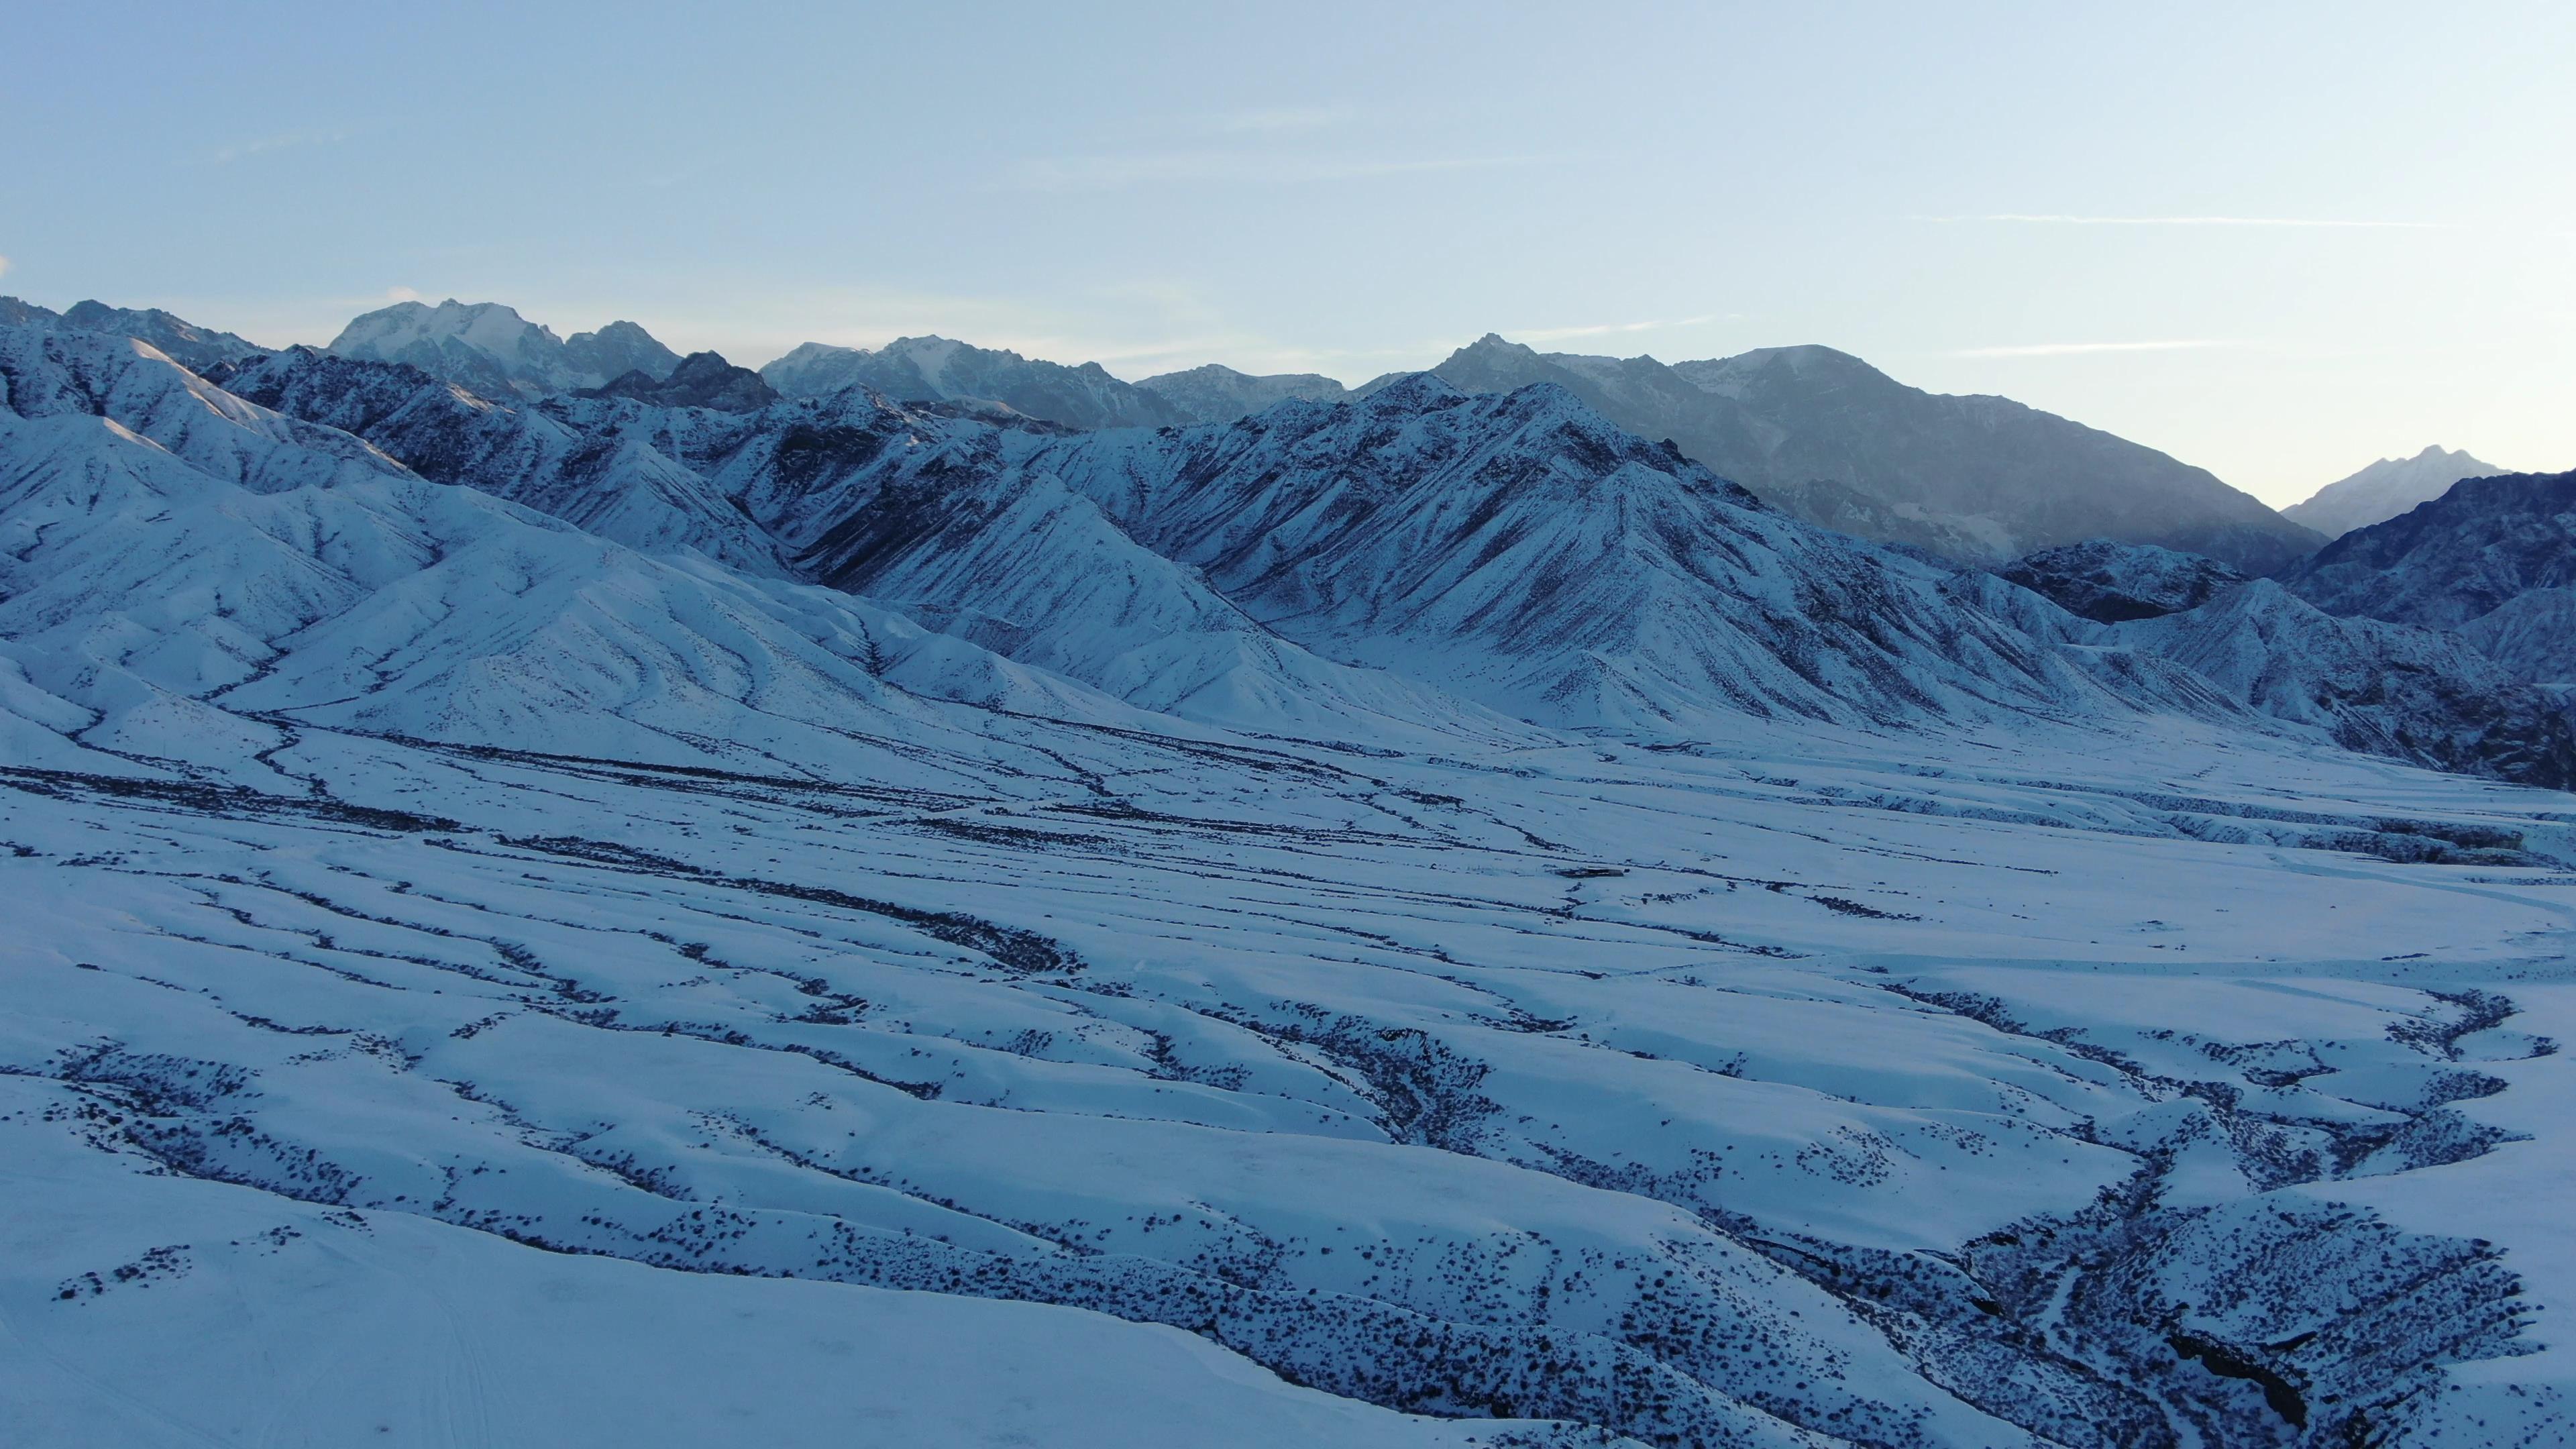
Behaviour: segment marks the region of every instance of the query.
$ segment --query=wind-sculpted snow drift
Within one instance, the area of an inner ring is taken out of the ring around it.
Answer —
[[[2576,1290],[2552,1188],[2565,1164],[2569,801],[2349,753],[2209,678],[1991,577],[1955,577],[1785,519],[1547,390],[1469,399],[1429,381],[1209,429],[1067,437],[841,395],[739,414],[605,398],[496,403],[399,367],[289,354],[231,376],[252,402],[125,341],[0,337],[0,1179],[0,1398],[27,1442],[834,1443],[2081,1446],[2563,1442],[2572,1365],[2553,1320]],[[624,464],[565,464],[612,437]]]

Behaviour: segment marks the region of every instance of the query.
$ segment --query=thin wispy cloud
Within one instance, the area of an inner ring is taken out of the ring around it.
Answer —
[[[335,144],[347,138],[346,131],[305,131],[280,134],[232,144],[216,150],[211,159],[218,164],[228,164],[257,155],[297,147]]]
[[[1526,342],[1556,341],[1584,337],[1650,332],[1705,324],[1729,319],[1741,314],[1709,314],[1698,316],[1645,321],[1509,331],[1504,335],[1514,340]]]
[[[0,276],[5,276],[9,269],[10,263],[9,258],[4,255],[0,255]]]
[[[1007,183],[1018,189],[1048,192],[1119,190],[1158,185],[1322,183],[1435,173],[1486,170],[1541,165],[1563,159],[1560,155],[1542,154],[1399,158],[1283,154],[1248,150],[1191,150],[1040,158],[1023,161],[1010,174]]]
[[[1325,129],[1346,123],[1354,117],[1350,107],[1334,105],[1253,109],[1229,114],[1218,119],[1218,128],[1228,132],[1266,134],[1297,133]]]
[[[1941,223],[2009,223],[2059,225],[2131,227],[2209,227],[2424,230],[2455,228],[2455,223],[2385,220],[2258,217],[2211,215],[2127,216],[2041,213],[2002,213],[1969,215],[1915,216],[1908,219]]]
[[[1944,355],[1960,358],[2025,358],[2110,353],[2159,352],[2237,347],[2246,345],[2240,341],[2212,339],[2179,339],[2175,340],[2077,342],[1985,347],[1956,350]]]

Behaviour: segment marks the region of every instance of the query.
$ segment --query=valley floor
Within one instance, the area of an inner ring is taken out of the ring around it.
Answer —
[[[0,1394],[21,1444],[1580,1444],[2557,1444],[2569,1434],[2576,1080],[2555,1044],[2576,1034],[2576,801],[2164,721],[2123,734],[1984,740],[1769,734],[1670,749],[1580,739],[1444,757],[1071,725],[965,711],[988,748],[860,781],[519,754],[265,724],[186,767],[69,748],[0,774]]]

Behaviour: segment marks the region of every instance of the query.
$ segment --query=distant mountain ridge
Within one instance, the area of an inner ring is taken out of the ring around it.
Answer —
[[[1999,397],[1934,395],[1902,384],[1848,354],[1818,345],[1760,349],[1729,358],[1665,365],[1653,359],[1545,354],[1490,334],[1432,369],[1461,388],[1483,392],[1548,381],[1563,386],[1623,427],[1649,437],[1670,437],[1691,457],[1810,522],[1980,565],[1999,563],[2035,549],[2105,538],[2203,555],[2255,574],[2272,572],[2313,550],[2321,537],[2205,472],[2135,443]]]
[[[75,331],[130,337],[149,343],[185,367],[201,372],[212,366],[269,354],[272,350],[231,333],[198,326],[159,308],[133,309],[112,307],[96,300],[85,300],[60,313],[15,297],[0,297],[0,324]]]
[[[1465,392],[1502,392],[1552,382],[1622,428],[1648,438],[1671,438],[1686,455],[1814,524],[1983,566],[2039,549],[2105,538],[2202,554],[2253,574],[2269,573],[2312,551],[2323,538],[2205,472],[2135,443],[2001,398],[1934,395],[1903,385],[1853,356],[1818,346],[1775,348],[1668,366],[1653,359],[1544,354],[1490,333],[1429,370]],[[874,351],[807,342],[761,371],[783,394],[817,396],[862,383],[902,402],[996,402],[1031,417],[1079,428],[1226,422],[1289,399],[1331,402],[1362,398],[1410,374],[1390,372],[1353,389],[1314,373],[1258,377],[1213,364],[1124,384],[1093,362],[1076,369],[933,337],[900,339]]]
[[[1317,374],[1250,375],[1217,363],[1145,378],[1135,386],[1157,396],[1191,423],[1224,422],[1264,410],[1278,402],[1293,399],[1333,403],[1350,398],[1351,390],[1337,380]]]
[[[451,298],[433,306],[415,301],[401,302],[354,318],[325,350],[357,359],[404,363],[488,397],[535,397],[605,384],[638,370],[654,381],[669,378],[682,359],[635,323],[622,321],[565,339],[500,303],[465,304]]]
[[[2325,486],[2305,500],[2281,510],[2284,516],[2317,530],[2330,539],[2398,516],[2418,505],[2440,497],[2456,482],[2464,478],[2497,475],[2509,471],[2476,459],[2464,451],[2454,451],[2431,445],[2409,459],[2383,458],[2345,478]]]
[[[872,351],[808,341],[760,370],[763,378],[780,393],[792,397],[823,397],[853,386],[866,386],[897,402],[996,402],[1030,417],[1080,428],[1166,425],[1186,419],[1159,395],[1116,378],[1095,362],[1069,366],[935,336],[900,338]]]

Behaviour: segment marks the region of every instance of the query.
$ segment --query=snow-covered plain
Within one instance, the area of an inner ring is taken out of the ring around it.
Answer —
[[[155,392],[96,358],[7,354],[0,502],[0,1391],[15,1443],[693,1444],[698,1443],[1998,1445],[2561,1444],[2570,1432],[2569,1066],[2576,800],[2364,757],[2225,713],[1959,711],[1910,725],[1701,712],[1659,732],[1528,726],[1416,691],[1332,730],[1257,732],[1238,710],[1182,719],[834,591],[633,550],[515,504],[421,478],[350,437],[166,378]],[[1351,675],[1280,641],[1258,677],[1366,703]]]

